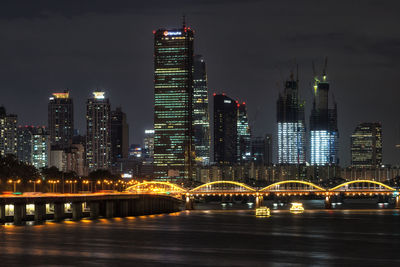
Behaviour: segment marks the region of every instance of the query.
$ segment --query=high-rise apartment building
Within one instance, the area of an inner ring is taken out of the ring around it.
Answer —
[[[155,178],[161,180],[190,179],[194,177],[195,154],[194,143],[193,116],[193,44],[194,36],[193,31],[184,24],[182,28],[178,29],[160,29],[154,32],[154,128],[155,132],[154,139],[154,154]]]
[[[355,129],[351,136],[351,165],[357,167],[377,167],[381,166],[382,162],[382,127],[380,122],[376,122],[374,123],[360,123]]]
[[[48,108],[48,130],[50,137],[50,144],[53,149],[63,149],[67,148],[72,144],[72,140],[74,128],[74,123],[73,102],[68,91],[64,91],[63,93],[53,93],[49,99]]]
[[[304,102],[299,99],[298,88],[299,83],[298,79],[295,80],[291,74],[291,79],[285,83],[283,94],[280,93],[277,103],[277,108],[278,152],[278,164],[304,164],[306,161],[306,137],[305,139],[306,132],[304,112]]]
[[[86,161],[90,172],[98,169],[108,169],[111,164],[111,115],[109,99],[105,97],[104,92],[93,92],[93,97],[87,100],[87,112],[86,118],[87,124],[86,147]]]
[[[321,80],[319,77],[315,77],[314,90],[314,99],[310,119],[310,160],[311,165],[339,164],[338,153],[338,136],[339,136],[337,124],[337,105],[335,101],[332,108],[329,107],[329,83],[324,70]]]
[[[6,109],[4,107],[0,107],[0,155],[3,156],[10,154],[17,156],[17,115],[13,114],[8,114],[6,113]]]
[[[239,104],[236,100],[237,106],[237,154],[238,160],[237,158],[238,163],[242,163],[247,162],[251,160],[251,132],[248,119],[246,103]]]
[[[42,126],[35,127],[33,126],[19,126],[17,131],[18,145],[18,149],[17,156],[18,160],[31,165],[38,169],[44,168],[49,166],[50,144],[50,139],[46,127]]]
[[[129,127],[127,123],[126,115],[119,106],[116,110],[111,112],[111,146],[112,160],[112,164],[116,163],[118,159],[124,158],[128,158],[129,142]]]
[[[209,114],[208,95],[208,91],[206,69],[206,65],[204,60],[201,55],[195,55],[194,58],[193,86],[194,87],[193,100],[193,104],[194,112],[193,116],[195,143],[195,147],[196,161],[202,164],[209,164],[210,160],[210,127]]]
[[[221,164],[235,164],[237,161],[237,143],[238,130],[237,132],[238,105],[235,100],[230,98],[224,94],[214,94],[214,98],[213,102],[214,106],[214,143],[213,141],[214,149],[214,162]]]

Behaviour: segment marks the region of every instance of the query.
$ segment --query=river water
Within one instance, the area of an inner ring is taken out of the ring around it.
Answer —
[[[59,223],[48,222],[42,225],[32,225],[20,226],[6,225],[0,226],[0,266],[12,266],[16,265],[29,266],[35,265],[48,266],[167,266],[255,266],[278,265],[317,265],[392,266],[400,264],[400,211],[388,208],[384,209],[377,209],[376,204],[360,209],[335,209],[331,210],[315,209],[307,209],[303,214],[292,214],[285,208],[273,210],[271,217],[255,217],[254,212],[245,205],[227,206],[222,209],[220,203],[212,206],[199,206],[197,210],[168,214],[122,218],[92,220],[84,220],[77,222],[67,221]]]

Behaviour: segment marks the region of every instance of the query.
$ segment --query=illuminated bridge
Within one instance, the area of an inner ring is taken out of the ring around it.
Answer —
[[[169,182],[159,182],[155,181],[149,182],[144,182],[128,188],[127,191],[131,193],[140,194],[146,193],[149,194],[166,194],[186,198],[186,208],[190,209],[192,206],[192,200],[197,197],[212,196],[253,196],[256,200],[256,207],[262,203],[263,197],[272,195],[276,197],[305,196],[310,195],[324,197],[326,207],[330,209],[332,197],[343,195],[353,197],[392,196],[396,196],[396,208],[400,208],[400,202],[398,193],[396,189],[379,182],[371,180],[356,180],[344,183],[329,189],[322,187],[310,182],[299,180],[287,180],[274,183],[263,188],[255,188],[240,182],[230,181],[216,181],[207,183],[191,189],[185,188]]]

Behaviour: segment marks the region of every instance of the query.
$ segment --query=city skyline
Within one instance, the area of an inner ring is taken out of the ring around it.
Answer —
[[[89,11],[71,14],[68,8],[39,17],[28,11],[22,16],[12,17],[3,15],[4,20],[13,25],[23,40],[29,40],[33,50],[28,54],[25,45],[15,46],[17,40],[12,32],[7,32],[8,40],[1,47],[7,52],[2,67],[5,78],[2,83],[3,88],[22,93],[29,101],[11,94],[6,95],[2,102],[10,113],[18,114],[19,124],[46,125],[46,97],[53,92],[69,89],[74,100],[76,126],[85,133],[84,102],[95,88],[106,89],[113,106],[122,106],[128,115],[131,132],[131,143],[142,143],[144,129],[152,127],[152,50],[152,30],[162,26],[179,26],[181,13],[186,13],[189,25],[195,29],[197,38],[196,47],[198,53],[203,55],[207,63],[210,93],[222,91],[247,103],[250,121],[255,120],[255,136],[262,136],[266,133],[275,133],[275,120],[274,103],[280,89],[276,84],[282,80],[276,66],[286,73],[290,68],[295,57],[300,66],[300,96],[306,100],[306,118],[310,114],[312,89],[310,85],[312,81],[311,64],[313,59],[321,66],[323,56],[330,57],[328,69],[329,77],[338,105],[341,165],[348,165],[350,161],[350,138],[352,130],[359,122],[382,121],[384,163],[398,163],[395,147],[396,142],[395,129],[399,123],[395,115],[398,111],[394,102],[399,92],[393,92],[395,84],[393,66],[397,64],[391,58],[395,53],[397,30],[391,30],[389,22],[397,19],[387,6],[376,7],[375,12],[389,11],[387,19],[374,27],[369,28],[376,18],[367,4],[357,7],[359,16],[372,19],[362,27],[349,15],[357,8],[350,5],[341,9],[328,3],[327,8],[338,11],[343,18],[349,22],[348,29],[335,28],[332,20],[325,21],[326,30],[310,24],[306,17],[314,10],[299,9],[298,18],[299,26],[309,26],[307,33],[294,26],[281,33],[266,27],[270,41],[275,45],[284,41],[279,50],[271,44],[267,52],[261,53],[264,62],[260,64],[251,52],[243,48],[246,43],[242,39],[230,48],[222,49],[233,37],[233,29],[238,32],[250,25],[262,26],[274,18],[261,17],[235,22],[222,9],[222,3],[211,4],[215,7],[209,22],[200,20],[207,11],[205,7],[199,7],[199,14],[195,13],[196,5],[187,4],[179,12],[151,20],[151,16],[145,20],[128,15],[136,13],[129,6],[124,13],[118,10],[102,11],[98,6],[93,12],[96,21],[108,21],[110,26],[96,30],[94,25],[87,25],[83,30],[77,30]],[[49,21],[66,27],[72,40],[62,46],[55,41],[49,49],[59,57],[37,61],[38,56],[45,55],[36,49],[49,39],[66,36],[54,28]],[[263,3],[252,2],[246,4],[236,3],[228,10],[234,14],[241,12],[247,16]],[[257,28],[247,30],[256,34],[250,39],[255,45],[253,50],[257,52],[263,51],[263,46],[257,45],[265,40]],[[114,42],[106,42],[97,49],[89,48],[93,40],[100,40],[100,34],[115,38]],[[105,55],[98,68],[90,58]],[[71,70],[79,62],[90,68],[83,73],[83,69]],[[64,57],[75,51],[75,55],[87,55],[88,59],[78,56],[68,59]],[[53,63],[60,57],[65,61],[65,68]],[[227,31],[218,31],[210,25],[216,22]],[[18,58],[10,69],[8,58]],[[34,18],[36,23],[25,22],[23,18]],[[81,34],[93,28],[93,32],[87,37]],[[228,58],[232,50],[237,51],[235,58]],[[78,48],[74,38],[84,40]],[[28,29],[38,33],[34,37],[28,33]],[[22,58],[15,55],[24,51],[23,55],[30,55]],[[383,36],[379,32],[384,26],[386,30]],[[47,29],[46,34],[39,32],[42,28]],[[148,10],[148,6],[144,4],[140,8]],[[128,56],[131,62],[120,58]],[[279,29],[285,28],[289,23],[285,23]],[[140,81],[132,82],[131,76]],[[278,51],[275,57],[270,51]],[[142,28],[134,24],[139,21]],[[179,1],[170,3],[177,6]],[[309,49],[303,48],[312,43]],[[49,70],[50,65],[57,67]],[[352,116],[344,116],[351,112]],[[210,41],[216,38],[218,42]],[[116,71],[113,64],[118,67]]]

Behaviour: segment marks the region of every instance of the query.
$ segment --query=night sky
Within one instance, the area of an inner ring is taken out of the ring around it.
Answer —
[[[399,154],[393,146],[400,141],[399,128],[400,122],[399,113],[400,28],[400,1],[276,1],[180,0],[112,1],[2,1],[0,11],[0,81],[1,95],[0,102],[9,112],[18,114],[20,124],[47,125],[47,109],[48,97],[54,92],[69,89],[74,100],[76,127],[85,135],[85,102],[94,89],[105,90],[114,108],[119,105],[127,113],[130,130],[130,143],[142,143],[144,129],[153,127],[153,31],[158,28],[180,27],[182,13],[187,15],[187,24],[195,30],[195,51],[206,59],[210,93],[222,92],[247,103],[254,134],[276,133],[276,101],[284,79],[288,78],[295,59],[299,63],[300,94],[306,101],[306,121],[308,126],[312,97],[312,61],[316,62],[317,69],[322,70],[324,57],[328,55],[328,78],[331,83],[330,89],[338,104],[341,166],[350,163],[350,134],[359,122],[381,121],[383,125],[384,151],[384,163],[400,164]]]

